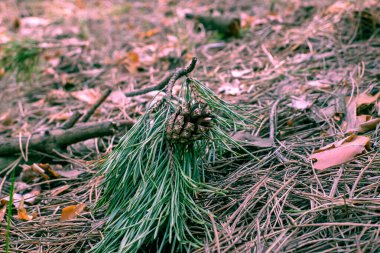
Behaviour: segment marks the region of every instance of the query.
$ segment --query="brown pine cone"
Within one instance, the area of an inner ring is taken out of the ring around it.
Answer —
[[[172,115],[166,127],[166,134],[169,141],[173,143],[187,143],[198,140],[214,126],[214,116],[211,109],[205,101],[199,100],[192,104],[189,103],[189,102],[184,105],[178,107],[176,111]]]

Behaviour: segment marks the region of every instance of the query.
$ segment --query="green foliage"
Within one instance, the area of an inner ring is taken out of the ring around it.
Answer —
[[[210,233],[211,225],[207,215],[207,211],[196,201],[198,193],[210,191],[223,194],[223,192],[206,184],[203,175],[205,167],[227,152],[234,153],[233,147],[241,149],[240,145],[228,136],[227,131],[247,127],[252,121],[236,112],[237,107],[232,106],[217,98],[215,94],[196,80],[187,79],[191,82],[184,83],[179,101],[166,101],[156,108],[150,108],[121,140],[115,149],[105,157],[99,165],[101,174],[105,177],[102,186],[102,196],[97,204],[97,208],[105,208],[108,218],[105,228],[105,238],[94,248],[92,252],[137,252],[142,249],[149,251],[152,247],[158,252],[175,252],[193,249],[202,246],[204,238],[211,239]],[[165,128],[172,114],[178,106],[192,100],[192,93],[196,93],[208,103],[211,109],[218,112],[215,126],[212,131],[205,133],[202,139],[186,144],[172,144],[167,140]]]
[[[38,66],[40,61],[40,57],[42,50],[35,41],[31,40],[24,40],[20,41],[11,41],[5,44],[0,47],[1,51],[0,52],[1,57],[0,60],[0,68],[4,68],[6,73],[15,73],[17,81],[30,81],[35,73],[38,71]]]

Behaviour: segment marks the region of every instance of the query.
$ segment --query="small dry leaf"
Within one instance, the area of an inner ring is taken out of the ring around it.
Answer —
[[[353,132],[357,131],[361,133],[375,129],[378,122],[376,120],[372,120],[371,116],[367,115],[363,115],[357,116],[357,110],[360,106],[374,104],[380,96],[380,92],[379,94],[373,96],[368,94],[362,93],[357,96],[350,99],[348,96],[346,99],[346,105],[347,111],[346,116],[347,132]],[[372,122],[365,123],[370,120]]]
[[[83,173],[84,173],[84,171],[78,170],[58,170],[57,173],[61,176],[67,178],[76,178]]]
[[[26,209],[24,207],[24,197],[22,197],[20,201],[19,205],[17,209],[17,217],[18,219],[28,221],[32,219],[33,217],[30,215],[28,215]]]
[[[17,193],[14,194],[13,195],[13,206],[14,204],[15,208],[17,208],[22,198],[22,195]],[[5,197],[0,200],[0,205],[3,205],[9,202],[10,198],[9,196]]]
[[[356,107],[358,107],[362,105],[367,105],[372,104],[376,102],[380,95],[380,93],[379,93],[376,95],[370,95],[365,93],[361,93],[363,94],[360,94],[351,100],[351,103],[355,103],[356,105]]]
[[[370,142],[370,138],[366,136],[360,136],[352,135],[337,142],[328,145],[324,147],[317,151],[308,158],[314,161],[314,168],[318,170],[324,170],[331,167],[341,164],[345,163],[353,158],[357,155],[362,153],[368,147]]]
[[[331,87],[331,85],[321,80],[311,80],[306,83],[306,85],[310,86],[312,88],[327,89]]]
[[[5,74],[5,69],[4,68],[0,68],[0,80]]]
[[[48,116],[49,120],[49,123],[56,121],[65,121],[69,119],[73,114],[72,112],[67,112],[61,111],[63,112],[57,112],[59,113],[52,114]]]
[[[31,167],[32,170],[36,173],[40,175],[43,179],[48,180],[51,178],[46,174],[45,173],[44,169],[43,169],[38,165],[34,163]]]
[[[36,200],[36,197],[40,195],[41,193],[41,188],[38,184],[37,186],[33,187],[33,189],[28,193],[23,196],[25,200],[25,202],[29,203],[30,204],[34,204]]]
[[[364,133],[370,131],[375,130],[377,126],[380,122],[380,118],[374,118],[368,115],[362,115],[360,116],[365,116],[365,121],[359,123],[358,130],[359,133]]]
[[[5,126],[9,126],[13,123],[13,119],[10,112],[6,112],[0,115],[0,120],[1,124]]]
[[[85,204],[83,203],[79,203],[78,205],[74,205],[66,207],[62,209],[62,213],[61,216],[60,221],[65,221],[69,220],[74,219],[84,210],[85,206]]]
[[[79,91],[71,92],[71,96],[90,105],[92,105],[96,103],[97,101],[101,96],[102,95],[100,91],[96,89],[86,89]]]
[[[289,106],[295,109],[300,110],[305,110],[311,107],[313,103],[311,101],[307,100],[306,96],[296,97],[293,96],[291,100],[291,104]]]
[[[244,70],[231,70],[231,76],[236,78],[247,77],[246,75],[251,73],[253,71],[250,69],[246,69]],[[251,78],[252,76],[253,75],[249,75],[248,78]]]
[[[40,168],[42,168],[49,177],[54,178],[59,178],[62,176],[54,170],[50,165],[49,163],[45,164],[39,163],[41,164],[38,164]]]
[[[0,221],[1,223],[4,219],[5,214],[7,209],[7,204],[6,203],[1,207],[0,212]]]
[[[51,196],[57,196],[65,191],[70,188],[70,185],[64,185],[59,187],[58,187],[52,190],[51,192]]]
[[[162,30],[159,28],[155,28],[151,29],[145,32],[142,32],[138,34],[138,38],[143,39],[143,38],[147,38],[151,37],[156,34],[160,32]]]

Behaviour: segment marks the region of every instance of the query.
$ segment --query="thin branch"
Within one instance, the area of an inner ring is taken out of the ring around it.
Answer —
[[[107,89],[98,100],[86,114],[82,117],[81,122],[87,122],[94,113],[99,106],[106,100],[111,93],[112,91],[112,89]]]
[[[82,114],[77,111],[68,119],[68,120],[64,122],[60,128],[63,129],[67,129],[71,128],[75,125],[82,115]]]
[[[173,73],[172,73],[166,78],[162,81],[156,85],[139,90],[130,92],[129,93],[125,93],[125,96],[130,97],[136,96],[148,93],[149,92],[157,90],[161,90],[168,86],[168,90],[169,90],[171,94],[171,90],[176,80],[188,74],[193,71],[197,62],[197,58],[195,57],[194,56],[190,64],[190,65],[185,68],[179,68]]]

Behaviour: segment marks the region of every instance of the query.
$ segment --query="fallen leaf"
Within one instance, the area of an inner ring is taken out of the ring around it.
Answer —
[[[35,204],[36,198],[38,196],[41,194],[41,188],[38,184],[37,186],[33,187],[33,189],[28,193],[23,196],[25,200],[25,202],[29,203],[30,204]]]
[[[360,122],[358,128],[358,132],[360,133],[364,133],[373,130],[375,130],[377,126],[380,122],[380,118],[374,118],[368,115],[360,115],[362,116],[366,116],[364,122]]]
[[[0,120],[1,124],[5,126],[9,126],[13,123],[13,119],[10,112],[6,112],[0,115]]]
[[[22,198],[22,195],[17,193],[14,193],[13,196],[13,206],[14,204],[15,208],[17,208]],[[1,205],[2,204],[9,202],[10,198],[9,196],[5,197],[0,200]]]
[[[20,201],[19,205],[17,209],[17,217],[18,219],[28,221],[32,219],[32,216],[28,215],[26,209],[24,207],[24,197],[22,197]]]
[[[234,79],[232,83],[226,83],[222,85],[218,88],[218,93],[222,93],[228,95],[236,96],[241,94],[242,91],[240,87],[240,82],[238,79]]]
[[[1,67],[0,70],[0,80],[5,74],[5,68]]]
[[[331,87],[331,85],[321,80],[313,80],[309,81],[305,84],[313,88],[315,88],[326,89]]]
[[[41,164],[38,164],[40,168],[42,168],[49,177],[54,178],[59,178],[62,176],[54,170],[50,165],[49,163],[45,164],[39,163]]]
[[[48,116],[49,120],[49,124],[50,123],[54,121],[65,121],[69,119],[73,114],[72,112],[66,112],[62,111],[62,112],[55,113]]]
[[[162,30],[159,28],[155,28],[148,30],[149,31],[139,33],[138,36],[139,39],[147,38],[151,37],[156,34],[160,32]]]
[[[40,166],[34,163],[31,167],[32,170],[36,173],[40,175],[43,179],[47,180],[51,179],[50,178]]]
[[[83,203],[79,203],[79,204],[66,207],[62,209],[62,213],[61,216],[60,221],[65,221],[69,220],[74,219],[84,210],[85,206],[85,204]]]
[[[307,98],[306,96],[296,97],[293,96],[291,99],[291,104],[289,106],[295,109],[300,110],[305,110],[311,107],[313,103],[311,101],[307,100]]]
[[[63,192],[70,188],[70,185],[64,185],[59,187],[58,187],[52,190],[51,192],[51,196],[57,196]]]
[[[372,104],[376,102],[380,95],[380,93],[379,93],[376,95],[371,95],[364,93],[362,93],[352,99],[351,102],[356,104],[356,107],[358,107],[362,105],[367,105]]]
[[[1,207],[0,212],[0,221],[1,223],[4,219],[5,214],[7,209],[7,204],[6,203]]]
[[[248,74],[252,72],[252,70],[250,69],[246,69],[244,70],[231,70],[231,76],[237,78],[243,77]]]
[[[84,173],[84,171],[76,170],[71,170],[65,171],[61,170],[57,170],[57,173],[61,176],[67,178],[76,178],[83,173]]]
[[[347,110],[346,115],[346,123],[347,127],[346,132],[353,132],[357,131],[361,132],[370,131],[365,129],[372,130],[373,124],[377,125],[376,120],[367,124],[362,124],[371,119],[369,115],[357,115],[358,108],[364,105],[370,105],[376,103],[377,99],[380,97],[380,93],[374,96],[364,93],[363,93],[351,98],[349,97],[346,98],[346,106]]]
[[[95,104],[102,94],[101,93],[98,89],[85,89],[85,90],[70,92],[71,96],[90,105],[91,105]]]
[[[314,168],[318,170],[324,170],[331,167],[342,164],[350,160],[356,156],[356,155],[361,154],[364,150],[368,148],[370,142],[370,138],[366,136],[361,136],[351,135],[351,136],[321,148],[309,157],[314,164]]]
[[[21,25],[24,26],[32,27],[45,26],[49,25],[50,21],[47,19],[39,17],[26,17],[21,19]]]

